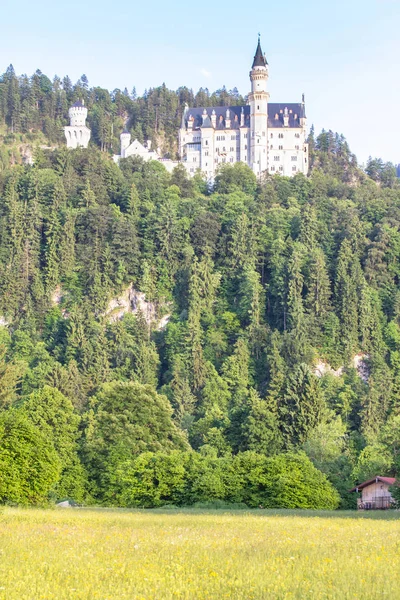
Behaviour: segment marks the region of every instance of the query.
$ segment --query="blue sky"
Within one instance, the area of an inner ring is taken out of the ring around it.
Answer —
[[[219,2],[208,0],[197,2],[150,0],[120,0],[113,4],[104,0],[86,0],[57,3],[52,0],[18,0],[1,0],[0,73],[12,62],[17,73],[30,75],[38,68],[50,77],[69,75],[74,82],[85,72],[91,84],[113,89],[136,86],[138,93],[164,83],[174,90],[183,84],[196,90],[201,86],[214,90],[224,85],[229,89],[236,86],[243,95],[249,91],[248,75],[259,32],[270,67],[270,101],[283,102],[299,101],[305,92],[309,126],[314,123],[316,130],[329,129],[343,133],[361,162],[371,154],[396,163],[400,162],[400,58],[400,0],[311,0],[278,2]]]

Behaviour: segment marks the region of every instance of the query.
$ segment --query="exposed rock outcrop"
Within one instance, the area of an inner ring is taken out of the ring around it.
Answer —
[[[112,299],[109,303],[105,312],[105,315],[111,323],[120,320],[126,313],[136,314],[140,312],[149,326],[154,325],[156,329],[160,330],[165,328],[170,318],[169,314],[165,315],[160,318],[158,317],[156,304],[152,302],[147,301],[144,293],[136,290],[132,284],[117,297]]]
[[[368,382],[370,372],[368,364],[369,354],[361,353],[354,356],[351,362],[352,367],[356,369],[359,376],[364,382]],[[322,377],[327,374],[330,374],[336,377],[342,376],[344,372],[344,365],[341,366],[335,371],[327,361],[319,360],[316,364],[314,368],[314,374],[318,377]]]
[[[314,369],[314,373],[317,377],[321,377],[327,374],[330,374],[336,377],[340,377],[343,373],[344,369],[343,366],[340,367],[336,370],[334,370],[328,362],[321,360],[320,359],[316,365],[315,365]]]

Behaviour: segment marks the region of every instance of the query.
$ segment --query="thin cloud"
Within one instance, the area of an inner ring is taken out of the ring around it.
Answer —
[[[211,72],[210,72],[206,69],[201,67],[200,72],[204,77],[209,78],[211,77]]]

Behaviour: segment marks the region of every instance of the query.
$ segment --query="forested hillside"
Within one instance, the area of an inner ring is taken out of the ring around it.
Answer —
[[[129,128],[133,137],[142,142],[149,139],[165,155],[174,158],[177,152],[177,130],[180,126],[184,103],[194,106],[242,105],[244,101],[236,89],[228,91],[224,87],[211,94],[208,89],[200,88],[196,94],[185,86],[175,91],[168,90],[165,85],[145,91],[142,97],[137,95],[135,88],[130,91],[117,89],[112,92],[99,87],[89,88],[88,78],[84,75],[73,85],[69,77],[50,79],[39,70],[30,77],[25,75],[17,77],[11,64],[0,78],[0,125],[0,140],[3,144],[0,148],[0,171],[10,160],[19,161],[13,150],[15,146],[26,143],[56,145],[65,142],[62,126],[69,125],[68,110],[71,105],[78,100],[84,101],[88,109],[88,125],[91,129],[92,143],[104,150],[119,154],[120,144],[119,136],[126,124]]]
[[[145,137],[158,130],[172,140],[178,125],[182,101],[207,103],[183,88],[176,94],[160,87],[141,99],[88,87],[83,77],[76,86],[49,80],[39,72],[25,82],[9,69],[0,81],[0,118],[4,134],[0,149],[3,161],[0,173],[0,469],[0,501],[37,502],[48,496],[123,505],[187,504],[215,499],[251,505],[336,507],[337,495],[320,470],[340,493],[342,506],[354,503],[346,491],[356,482],[371,476],[396,474],[400,466],[400,189],[392,167],[377,160],[368,162],[375,181],[360,169],[343,136],[326,132],[310,138],[311,176],[267,177],[260,183],[245,164],[226,165],[220,172],[211,191],[199,174],[189,181],[182,166],[169,175],[160,163],[129,158],[115,165],[108,154],[116,139],[102,136],[130,117],[131,127]],[[10,150],[17,137],[62,143],[62,127],[70,101],[85,95],[95,141],[88,150],[36,149],[34,165],[10,164]],[[222,93],[208,102],[225,102]]]

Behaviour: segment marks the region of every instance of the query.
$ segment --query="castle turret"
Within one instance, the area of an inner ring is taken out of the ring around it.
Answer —
[[[255,173],[260,174],[267,169],[267,135],[268,121],[268,106],[269,94],[267,90],[268,74],[268,64],[265,56],[262,52],[259,35],[258,43],[252,66],[250,73],[251,89],[248,99],[250,107],[250,134],[251,138],[250,155],[250,163]]]
[[[86,124],[87,113],[87,109],[84,105],[84,101],[77,101],[69,110],[70,126],[74,127],[78,127],[85,126]]]
[[[77,101],[69,110],[70,125],[65,127],[64,128],[68,148],[75,148],[79,146],[82,147],[87,148],[90,138],[91,131],[86,125],[87,109],[84,105],[84,101]]]
[[[121,152],[121,157],[125,159],[125,153],[126,149],[130,146],[131,140],[131,134],[125,129],[124,129],[120,136]]]

